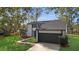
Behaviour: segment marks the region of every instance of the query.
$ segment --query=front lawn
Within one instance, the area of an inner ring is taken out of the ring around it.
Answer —
[[[25,42],[35,43],[36,41],[34,37],[30,37],[32,38],[27,38],[29,39]]]
[[[69,47],[61,47],[60,50],[63,51],[79,51],[79,35],[75,35],[72,34],[68,35],[69,45]]]
[[[0,51],[24,51],[30,48],[32,46],[26,45],[17,44],[16,42],[20,40],[21,39],[17,36],[8,36],[6,37],[0,37]]]

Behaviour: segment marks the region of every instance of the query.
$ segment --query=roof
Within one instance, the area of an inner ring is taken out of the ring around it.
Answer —
[[[47,22],[49,21],[38,21],[36,22],[32,22],[27,24],[37,24],[35,23],[40,24]]]
[[[51,30],[66,30],[66,23],[60,20],[50,20],[48,21],[38,21],[37,24],[38,24],[40,28],[38,29],[42,29]],[[36,25],[36,22],[32,22],[28,24]]]

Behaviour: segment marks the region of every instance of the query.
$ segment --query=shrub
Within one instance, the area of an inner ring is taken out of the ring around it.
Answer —
[[[21,38],[26,39],[26,38],[30,38],[32,36],[22,35],[21,34]]]
[[[60,42],[61,46],[68,46],[68,39],[67,35],[65,36],[61,36],[60,38]]]

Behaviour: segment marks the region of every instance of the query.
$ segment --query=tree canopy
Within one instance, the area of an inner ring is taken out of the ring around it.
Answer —
[[[24,27],[25,23],[35,21],[36,23],[39,17],[40,17],[43,12],[47,14],[51,12],[52,14],[52,11],[57,15],[59,20],[62,20],[66,22],[68,26],[68,30],[71,30],[72,33],[74,28],[73,27],[74,24],[77,24],[78,26],[79,22],[79,8],[75,7],[45,7],[47,8],[41,7],[43,8],[39,7],[0,7],[0,29],[4,29],[10,31],[8,32],[14,31],[15,32],[20,29],[22,28],[20,27],[24,28],[26,27]]]
[[[75,22],[76,18],[78,20],[76,21],[78,24],[79,20],[78,22],[79,16],[79,8],[75,7],[57,7],[51,8],[50,6],[49,10],[51,11],[55,11],[53,12],[60,17],[58,19],[64,20],[67,24],[68,26],[68,30],[71,30],[71,33],[73,33],[73,26]]]

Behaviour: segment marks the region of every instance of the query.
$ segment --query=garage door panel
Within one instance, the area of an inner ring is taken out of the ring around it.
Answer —
[[[40,42],[44,42],[53,43],[57,43],[58,45],[59,41],[59,37],[57,37],[61,34],[53,33],[39,33],[38,40]]]

